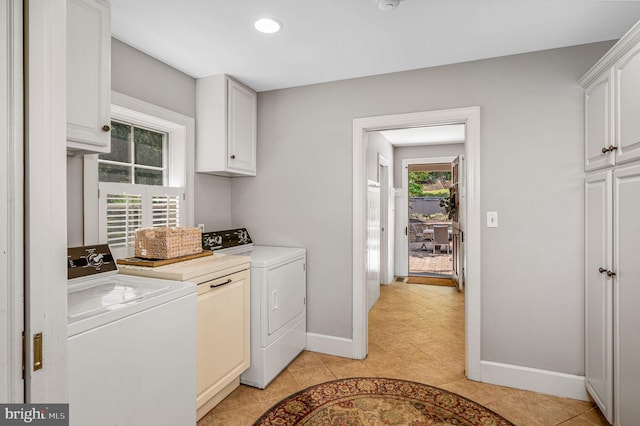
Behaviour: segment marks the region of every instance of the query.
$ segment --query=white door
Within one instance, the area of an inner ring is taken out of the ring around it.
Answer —
[[[612,171],[607,171],[587,175],[585,182],[585,291],[585,372],[587,389],[609,422],[611,422],[613,413],[612,374],[613,361],[612,356],[613,343],[612,283],[606,272],[612,268],[612,198],[611,191]]]
[[[66,27],[66,0],[40,0],[26,2],[25,42],[28,46],[26,62],[29,68],[25,80],[26,89],[25,104],[25,180],[25,239],[25,302],[26,306],[25,325],[25,370],[26,402],[47,401],[64,401],[68,400],[67,347],[67,294],[66,175]],[[42,362],[38,362],[33,353],[38,346],[42,347]],[[38,336],[42,336],[42,345],[37,346]],[[45,247],[47,255],[42,255]]]
[[[640,388],[640,239],[640,166],[636,166],[619,169],[614,172],[614,266],[609,268],[615,274],[609,284],[614,286],[614,334],[615,374],[614,378],[615,388],[615,422],[620,425],[640,425],[640,406],[639,402]]]
[[[380,189],[375,183],[370,182],[368,189],[368,200],[367,198],[368,211],[367,215],[368,219],[367,224],[367,277],[368,299],[367,303],[369,311],[380,297],[380,244],[381,240],[380,225]]]

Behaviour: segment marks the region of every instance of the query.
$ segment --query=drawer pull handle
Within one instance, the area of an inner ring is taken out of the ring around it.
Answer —
[[[232,279],[228,279],[224,282],[219,284],[211,284],[210,287],[211,288],[219,287],[233,282],[233,280]]]

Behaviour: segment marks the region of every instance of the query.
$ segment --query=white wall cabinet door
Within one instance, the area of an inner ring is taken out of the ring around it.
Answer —
[[[617,117],[617,140],[615,154],[617,164],[635,160],[640,158],[640,121],[638,118],[640,115],[640,45],[628,52],[621,58],[616,67],[616,93],[617,105],[616,103]]]
[[[227,164],[229,169],[242,173],[255,176],[256,170],[257,100],[256,93],[233,80],[228,79],[228,151]]]
[[[614,385],[615,425],[640,425],[640,406],[639,402],[640,388],[640,189],[640,165],[636,165],[615,170],[614,177],[614,262],[612,270],[615,274],[614,299],[614,342],[615,366]]]
[[[225,75],[216,75],[207,77],[196,80],[196,112],[198,124],[196,128],[196,171],[200,172],[232,177],[237,176],[256,176],[257,109],[257,95],[254,91]]]
[[[110,41],[111,37],[110,26],[110,5],[102,0],[67,0],[67,149],[74,153],[99,153],[110,152]]]
[[[585,91],[585,170],[589,171],[598,169],[613,165],[614,157],[611,151],[603,151],[613,144],[613,67],[594,81]]]
[[[611,170],[587,175],[585,182],[585,338],[585,372],[587,389],[609,422],[613,420],[613,357],[613,321],[612,304],[613,290],[611,279],[606,272],[612,268],[612,174]]]

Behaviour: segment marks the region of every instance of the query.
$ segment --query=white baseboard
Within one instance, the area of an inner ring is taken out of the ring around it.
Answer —
[[[532,368],[487,361],[481,361],[481,377],[483,382],[506,386],[520,389],[529,390],[552,395],[586,401],[588,401],[589,397],[586,390],[585,377],[550,371]]]
[[[354,347],[352,339],[342,338],[338,337],[307,332],[307,337],[306,350],[337,356],[349,358],[354,358]]]

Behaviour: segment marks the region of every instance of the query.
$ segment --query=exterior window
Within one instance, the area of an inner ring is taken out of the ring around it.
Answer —
[[[167,184],[167,137],[166,133],[140,127],[130,123],[112,121],[111,138],[111,152],[99,155],[98,161],[99,169],[99,182],[106,182],[127,183],[163,186]]]
[[[109,244],[112,249],[133,247],[135,233],[136,229],[149,227],[182,226],[181,212],[184,187],[169,186],[169,171],[167,166],[171,141],[168,133],[161,130],[147,127],[123,120],[113,120],[112,124],[111,137],[111,152],[98,155],[98,165],[100,228],[100,240]]]
[[[194,196],[194,147],[195,123],[194,119],[166,109],[116,92],[111,92],[111,152],[98,155],[86,155],[83,160],[84,176],[83,196],[84,200],[84,239],[91,242],[108,243],[115,258],[132,256],[135,231],[140,228],[168,226],[193,226]]]

